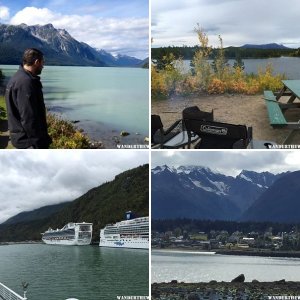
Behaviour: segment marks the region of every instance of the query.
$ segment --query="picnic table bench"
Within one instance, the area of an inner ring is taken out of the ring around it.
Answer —
[[[300,113],[299,116],[299,120],[296,122],[291,122],[287,120],[284,114],[288,109],[293,108],[300,108],[300,104],[298,100],[298,102],[293,102],[297,99],[300,100],[300,80],[283,80],[283,87],[280,92],[274,94],[271,90],[264,91],[264,96],[265,102],[267,107],[270,124],[273,128],[287,128],[292,130],[288,136],[283,143],[287,143],[291,139],[295,132],[295,131],[300,129]],[[284,103],[279,101],[282,96],[289,96],[288,101]]]
[[[275,96],[272,91],[264,91],[264,98],[266,103],[267,109],[271,127],[284,127],[288,125],[288,123],[285,118],[283,114],[282,110]]]

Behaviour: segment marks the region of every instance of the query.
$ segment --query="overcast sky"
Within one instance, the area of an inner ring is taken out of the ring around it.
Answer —
[[[170,0],[151,0],[152,28],[153,47],[170,46],[168,45],[180,46],[185,45],[192,46],[199,44],[194,29],[198,24],[209,36],[210,45],[216,46],[218,34],[223,38],[224,46],[241,46],[249,43],[254,44],[279,43],[291,48],[300,47],[300,25],[299,20],[300,4],[299,0],[233,0],[180,0],[176,1]]]
[[[76,39],[81,42],[84,42],[95,48],[103,49],[114,54],[124,54],[145,59],[148,55],[149,17],[149,9],[148,0],[83,0],[0,0],[0,23],[19,25],[19,24],[24,23],[28,25],[34,25],[38,24],[43,25],[51,23],[58,29],[65,29]]]
[[[179,166],[195,165],[207,167],[215,171],[232,176],[236,176],[243,170],[258,171],[256,172],[268,171],[275,174],[287,171],[293,171],[300,170],[300,159],[299,150],[293,151],[244,151],[185,151],[173,151],[152,151],[151,156],[151,168],[158,166],[165,165],[178,167]]]
[[[1,184],[0,203],[0,224],[9,218],[23,211],[29,211],[47,205],[73,200],[82,195],[90,189],[98,186],[105,182],[113,180],[116,175],[124,171],[144,164],[149,163],[149,155],[148,151],[117,150],[86,151],[82,150],[71,151],[65,150],[58,150],[42,151],[29,151],[0,151],[0,180]]]

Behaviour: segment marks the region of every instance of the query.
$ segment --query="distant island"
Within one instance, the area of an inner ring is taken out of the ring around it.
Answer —
[[[147,67],[148,62],[148,58],[143,60],[133,57],[125,55],[120,55],[114,56],[108,52],[102,49],[96,49],[85,43],[77,41],[65,29],[56,29],[52,24],[28,26],[26,24],[12,25],[0,24],[0,64],[11,64],[16,65],[20,64],[23,52],[27,48],[35,47],[42,50],[45,55],[47,65],[59,65],[82,66],[109,67]]]

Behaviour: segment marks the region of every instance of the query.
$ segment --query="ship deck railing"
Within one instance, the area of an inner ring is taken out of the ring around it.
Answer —
[[[0,299],[7,300],[27,300],[27,298],[19,295],[15,292],[0,282]]]

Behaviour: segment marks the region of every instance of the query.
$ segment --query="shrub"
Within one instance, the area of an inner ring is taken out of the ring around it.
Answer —
[[[213,78],[210,83],[207,89],[207,92],[210,94],[222,94],[226,91],[226,87],[225,83],[221,80],[217,78]]]
[[[273,70],[271,65],[267,65],[265,69],[258,70],[258,75],[248,74],[244,74],[244,64],[238,55],[234,66],[230,66],[226,61],[223,46],[223,41],[220,35],[219,40],[220,45],[217,50],[217,53],[212,64],[208,63],[212,53],[212,48],[209,44],[208,37],[199,26],[195,29],[200,45],[197,49],[191,62],[192,69],[187,75],[183,68],[183,63],[181,59],[176,59],[172,53],[164,56],[158,61],[156,66],[152,66],[151,79],[151,93],[153,98],[166,98],[173,93],[184,95],[201,92],[206,92],[210,94],[222,94],[226,92],[251,95],[259,93],[266,89],[275,91],[282,88],[282,80],[286,77],[283,75],[273,75]]]
[[[271,64],[268,64],[265,69],[259,69],[257,78],[260,88],[260,90],[266,90],[266,89],[275,91],[281,89],[283,85],[281,80],[285,78],[285,75],[277,74],[278,75],[273,75],[273,68]]]
[[[0,121],[2,120],[6,120],[7,117],[6,108],[5,100],[3,96],[0,96]]]
[[[162,72],[157,71],[156,66],[155,68],[152,64],[151,69],[151,96],[154,98],[165,98],[168,96],[169,92]]]
[[[53,141],[50,147],[54,149],[84,149],[89,148],[90,143],[89,138],[77,130],[75,129],[74,125],[70,122],[62,119],[52,114],[48,113],[47,115],[48,131]]]
[[[208,37],[199,26],[195,28],[195,32],[197,33],[200,44],[200,49],[196,51],[192,61],[192,64],[194,68],[193,71],[197,79],[199,87],[204,90],[207,90],[207,88],[211,80],[212,74],[212,68],[208,60],[212,50],[212,46],[208,46]]]

